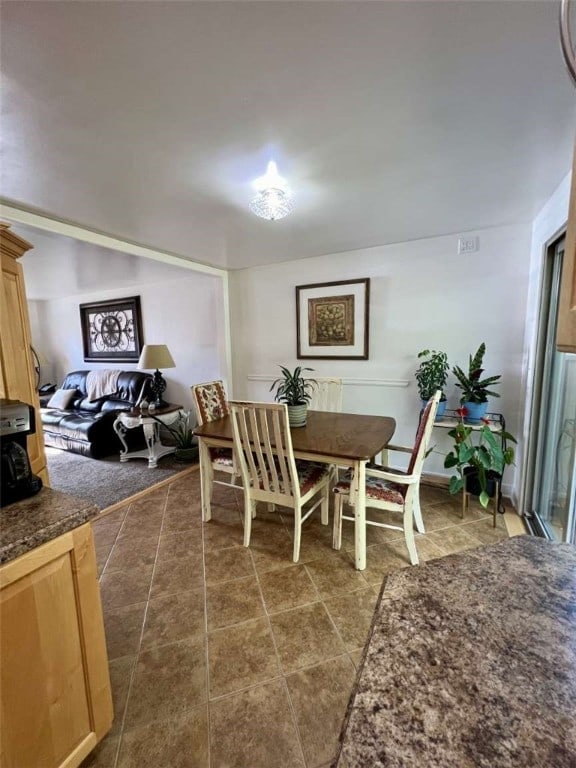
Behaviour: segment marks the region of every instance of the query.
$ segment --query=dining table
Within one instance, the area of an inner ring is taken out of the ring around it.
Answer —
[[[358,570],[366,569],[366,505],[365,478],[366,464],[386,448],[394,433],[396,424],[393,417],[308,410],[306,426],[290,428],[294,458],[352,469],[353,476],[350,492],[350,504],[354,507],[355,529],[355,565]],[[213,468],[210,456],[210,448],[233,448],[233,432],[231,417],[227,415],[222,418],[197,426],[194,431],[199,443],[202,507],[203,521],[211,520],[211,500],[213,484]]]

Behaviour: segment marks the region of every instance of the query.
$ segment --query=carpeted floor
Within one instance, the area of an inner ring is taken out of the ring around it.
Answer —
[[[46,451],[50,484],[53,489],[88,499],[97,505],[100,509],[104,509],[181,472],[194,465],[177,463],[171,455],[163,457],[156,468],[149,468],[146,460],[134,459],[121,464],[118,456],[111,456],[104,459],[96,460],[69,452],[47,447]]]

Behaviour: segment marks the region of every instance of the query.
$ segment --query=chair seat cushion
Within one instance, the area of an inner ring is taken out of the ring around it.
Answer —
[[[329,466],[312,462],[301,460],[295,461],[301,495],[303,496],[317,484],[326,477],[330,476]],[[277,492],[285,494],[291,494],[290,488],[285,488],[281,478],[279,475],[280,488],[275,488],[273,482],[273,476],[269,475],[270,488],[273,492]],[[260,479],[260,489],[265,490],[264,481]]]
[[[366,476],[366,495],[367,499],[382,501],[402,506],[404,503],[404,495],[406,487],[368,474]],[[334,493],[349,495],[352,478],[352,473],[348,470],[343,478],[335,485],[333,489]]]
[[[232,449],[224,448],[210,448],[210,457],[213,464],[222,467],[233,468],[233,454]]]

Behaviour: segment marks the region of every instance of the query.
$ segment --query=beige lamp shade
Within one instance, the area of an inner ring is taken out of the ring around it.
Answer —
[[[138,363],[138,369],[148,370],[155,369],[163,369],[176,367],[171,354],[167,346],[163,344],[153,345],[146,344],[143,348]]]

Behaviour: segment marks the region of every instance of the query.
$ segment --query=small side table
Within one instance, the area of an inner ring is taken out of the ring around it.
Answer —
[[[123,446],[120,456],[120,461],[125,462],[131,459],[138,458],[147,459],[149,468],[156,468],[159,459],[164,456],[175,452],[175,447],[163,445],[160,440],[160,423],[169,425],[177,421],[184,412],[181,405],[173,404],[169,404],[153,411],[136,408],[129,411],[121,411],[114,422],[113,427]],[[143,427],[147,448],[140,450],[130,451],[125,439],[126,432],[139,426]]]

